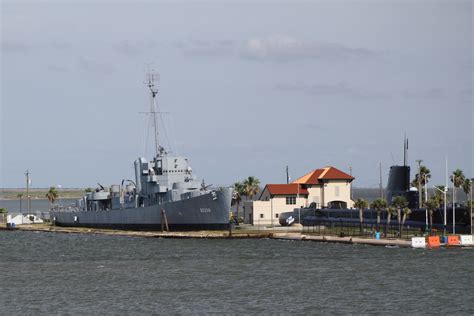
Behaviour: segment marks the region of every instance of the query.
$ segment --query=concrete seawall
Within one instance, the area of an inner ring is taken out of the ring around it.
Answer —
[[[58,233],[81,234],[90,234],[116,236],[138,237],[147,238],[197,238],[220,239],[230,239],[265,238],[281,240],[309,241],[367,245],[378,246],[411,247],[411,242],[406,240],[394,239],[376,239],[349,237],[323,236],[316,236],[303,234],[299,232],[245,231],[232,231],[232,235],[227,231],[197,231],[175,232],[139,231],[117,230],[68,227],[61,227],[46,225],[21,225],[16,228],[20,231],[29,231]]]

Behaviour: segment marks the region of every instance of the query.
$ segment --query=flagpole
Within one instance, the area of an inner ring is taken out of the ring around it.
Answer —
[[[298,205],[299,220],[299,224],[301,224],[301,209]],[[300,185],[299,183],[295,184],[297,185],[297,202],[299,198],[299,189]]]
[[[26,170],[25,174],[26,176],[26,186],[27,204],[27,209],[29,215],[31,212],[31,202],[29,194],[29,186],[30,182],[29,175],[29,170]]]

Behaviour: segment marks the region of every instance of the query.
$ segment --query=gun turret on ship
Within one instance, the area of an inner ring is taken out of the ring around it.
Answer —
[[[63,226],[73,226],[130,229],[148,229],[155,230],[162,229],[164,224],[173,230],[222,229],[227,229],[229,225],[232,192],[232,188],[211,188],[200,182],[194,174],[187,158],[173,155],[165,150],[159,143],[157,120],[156,102],[157,90],[155,86],[156,75],[150,74],[147,79],[147,84],[150,94],[150,109],[149,114],[153,124],[156,155],[149,162],[144,158],[138,158],[134,163],[135,181],[125,179],[119,184],[111,185],[109,189],[101,185],[94,191],[88,193],[76,203],[76,207],[71,210],[57,210],[51,211],[51,218],[56,225]]]

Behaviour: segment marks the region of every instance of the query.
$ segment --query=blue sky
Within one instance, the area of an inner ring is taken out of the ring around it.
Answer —
[[[263,184],[285,182],[285,166],[289,165],[291,176],[295,178],[315,168],[332,165],[347,172],[352,167],[356,187],[374,187],[378,186],[378,163],[382,163],[385,183],[389,165],[402,163],[403,136],[406,131],[410,143],[409,162],[415,169],[415,159],[421,159],[432,170],[432,184],[444,184],[444,160],[448,157],[449,169],[460,168],[469,176],[473,177],[473,69],[472,38],[473,6],[471,1],[329,1],[298,2],[290,1],[141,1],[46,1],[32,2],[3,0],[1,11],[1,163],[0,187],[20,187],[24,185],[24,170],[30,170],[35,188],[59,185],[66,187],[93,186],[97,183],[112,184],[133,176],[132,161],[140,156],[152,157],[152,143],[146,145],[147,117],[140,113],[148,110],[147,90],[143,83],[148,63],[160,73],[158,102],[161,109],[167,137],[161,137],[166,148],[190,158],[194,170],[210,184],[228,185],[249,175],[257,176]]]

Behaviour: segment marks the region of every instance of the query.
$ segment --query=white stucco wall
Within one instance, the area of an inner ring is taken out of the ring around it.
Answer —
[[[353,206],[353,202],[350,198],[351,190],[351,183],[345,180],[332,180],[327,183],[325,183],[323,191],[324,195],[323,200],[323,206],[327,206],[329,202],[334,201],[342,201],[347,203],[347,207],[350,208]]]
[[[286,197],[288,196],[282,195],[274,196],[274,197],[268,201],[260,201],[246,202],[244,203],[245,211],[245,219],[244,217],[246,223],[252,223],[255,225],[270,225],[272,224],[276,226],[279,225],[279,215],[284,212],[291,212],[295,208],[297,208],[301,206],[305,206],[307,200],[305,196],[296,197],[296,195],[288,195],[296,198],[296,204],[286,205]],[[273,223],[271,222],[273,217]]]
[[[330,201],[341,201],[346,202],[348,208],[353,207],[354,202],[350,199],[352,183],[346,180],[330,180],[323,185],[317,185],[307,186],[308,196],[302,195],[298,197],[295,195],[279,195],[271,197],[270,193],[267,188],[262,193],[259,201],[248,201],[244,202],[244,219],[245,223],[252,223],[255,225],[272,225],[272,212],[273,214],[273,225],[279,225],[278,215],[284,212],[291,212],[295,208],[302,207],[308,207],[312,202],[316,202],[318,207],[326,207]],[[297,197],[296,204],[290,205],[286,205],[286,196]]]

